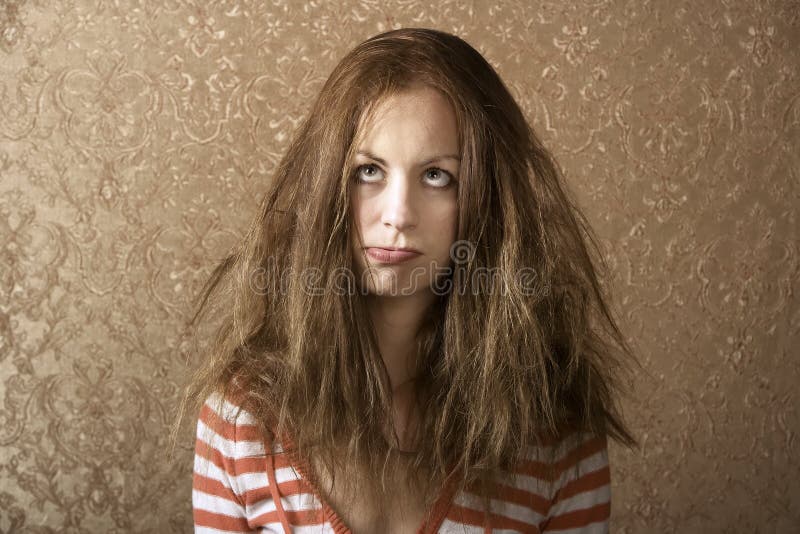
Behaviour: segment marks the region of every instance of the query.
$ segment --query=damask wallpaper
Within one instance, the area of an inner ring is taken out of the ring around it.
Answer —
[[[645,366],[623,408],[643,447],[630,452],[611,443],[612,531],[626,533],[673,532],[799,532],[800,526],[800,457],[798,400],[800,333],[798,226],[800,183],[800,5],[793,1],[434,1],[399,0],[295,1],[0,0],[0,533],[191,532],[191,434],[171,462],[164,455],[180,389],[197,358],[186,323],[199,284],[241,234],[295,128],[335,63],[360,41],[385,29],[421,25],[459,34],[495,65],[564,169],[565,176],[606,247],[620,321]]]

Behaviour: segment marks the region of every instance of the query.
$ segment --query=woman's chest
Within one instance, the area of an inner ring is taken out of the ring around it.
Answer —
[[[426,519],[428,511],[422,492],[416,491],[404,483],[388,482],[385,491],[378,488],[377,480],[365,480],[361,477],[350,476],[347,484],[338,477],[334,486],[329,476],[317,475],[320,497],[344,524],[348,526],[352,534],[415,534]]]
[[[367,499],[339,499],[328,497],[328,504],[332,507],[339,517],[350,529],[353,534],[415,534],[425,520],[426,512],[423,506],[416,506],[400,505],[396,502],[392,505],[376,504]]]

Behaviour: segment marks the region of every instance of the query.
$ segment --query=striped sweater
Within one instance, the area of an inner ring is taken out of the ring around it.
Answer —
[[[252,415],[226,399],[220,405],[218,395],[208,398],[199,415],[195,451],[192,500],[195,532],[200,534],[239,533],[351,533],[330,505],[323,502],[306,475],[308,466],[300,461],[291,462],[286,454],[266,455],[265,443],[258,432]],[[520,462],[517,468],[500,487],[487,520],[477,496],[462,490],[456,491],[453,484],[446,485],[417,534],[441,533],[478,534],[497,532],[584,534],[607,533],[610,513],[610,475],[606,438],[587,434],[549,445],[556,448],[556,483],[548,488],[544,483],[543,464],[532,459]],[[276,442],[272,452],[283,452]]]

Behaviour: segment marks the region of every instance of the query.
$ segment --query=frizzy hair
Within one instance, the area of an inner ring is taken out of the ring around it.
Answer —
[[[428,311],[417,337],[418,405],[421,416],[418,449],[406,459],[413,480],[431,503],[446,476],[458,471],[460,484],[480,494],[487,509],[494,475],[511,470],[519,459],[554,439],[584,433],[608,436],[629,447],[638,444],[619,414],[617,397],[624,383],[621,376],[636,359],[610,312],[595,266],[606,266],[592,230],[564,188],[559,167],[533,131],[517,103],[491,65],[463,39],[432,29],[405,28],[379,34],[359,44],[334,68],[281,159],[256,216],[241,242],[215,269],[199,295],[194,324],[212,301],[223,303],[222,325],[185,393],[177,422],[215,392],[235,399],[255,417],[268,443],[288,432],[299,456],[320,458],[330,473],[349,481],[351,472],[382,474],[374,490],[386,492],[385,472],[396,462],[398,442],[392,426],[392,391],[362,294],[333,290],[334,273],[354,267],[350,235],[356,230],[350,208],[354,152],[372,111],[389,97],[418,86],[432,87],[446,97],[456,113],[460,147],[457,240],[471,244],[470,257],[456,266],[451,279],[453,289],[467,287],[475,271],[535,272],[536,291],[523,291],[513,283],[504,291],[453,291],[440,295]],[[268,287],[277,288],[276,273],[297,273],[316,268],[325,290],[311,292],[294,276],[283,290],[254,291],[253,272],[263,273]]]

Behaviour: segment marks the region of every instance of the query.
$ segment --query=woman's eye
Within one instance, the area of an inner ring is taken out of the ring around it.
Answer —
[[[375,165],[369,164],[365,164],[367,165],[362,165],[356,168],[355,174],[358,181],[366,183],[371,183],[378,180],[374,179],[380,171]],[[361,171],[370,170],[372,171],[365,174]]]
[[[448,187],[454,183],[453,179],[450,173],[438,168],[431,168],[425,171],[425,179],[435,188],[444,188]],[[356,180],[362,183],[374,183],[380,181],[380,177],[381,169],[373,164],[365,164],[357,167],[355,171]]]
[[[448,172],[441,169],[436,168],[432,168],[426,171],[426,177],[430,176],[431,172],[438,174],[433,180],[434,187],[439,187],[443,188],[448,186],[452,181],[452,177]]]

